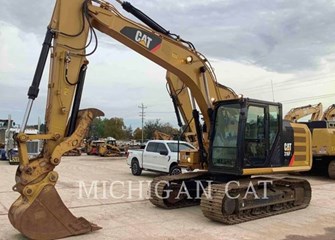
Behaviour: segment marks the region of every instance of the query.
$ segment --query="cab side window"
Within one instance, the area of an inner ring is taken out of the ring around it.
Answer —
[[[280,118],[279,111],[279,107],[270,105],[269,108],[269,118],[270,116],[269,122],[270,126],[269,127],[269,140],[270,148],[271,150],[277,135],[279,131],[280,123],[279,116]]]
[[[158,144],[156,152],[160,153],[161,152],[168,152],[168,151],[166,147],[163,143],[158,143]]]
[[[148,152],[156,152],[157,146],[159,144],[152,142],[150,142],[147,147],[146,150]]]
[[[265,162],[266,158],[265,154],[266,152],[265,129],[265,108],[257,106],[249,106],[248,111],[247,120],[245,128],[245,166],[254,166],[261,165]]]

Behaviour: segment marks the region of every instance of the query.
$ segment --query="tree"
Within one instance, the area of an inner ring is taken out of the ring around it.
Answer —
[[[124,140],[134,139],[133,138],[133,131],[131,125],[125,129],[124,134]]]
[[[104,132],[103,137],[112,137],[116,139],[124,139],[126,126],[125,125],[123,120],[124,119],[115,117],[113,118],[104,120]]]
[[[178,139],[179,134],[180,136],[180,131],[177,129],[172,127],[170,123],[164,123],[161,127],[160,131],[170,135],[173,136],[174,139]]]
[[[177,139],[179,134],[179,130],[175,128],[172,127],[170,123],[161,123],[159,119],[157,119],[153,121],[147,121],[144,126],[143,129],[144,129],[144,133],[145,139],[153,139],[154,135],[154,132],[157,130],[164,133],[171,135],[175,139]]]
[[[95,118],[92,122],[89,129],[88,138],[95,138],[93,139],[111,137],[118,139],[125,139],[126,133],[126,129],[127,129],[122,118],[119,118],[115,117],[110,119],[104,118]]]
[[[157,120],[150,120],[146,122],[143,128],[144,134],[144,138],[147,139],[153,139],[155,130],[161,131],[160,130],[160,129],[162,126],[159,119],[155,119]]]
[[[134,132],[131,126],[127,127],[124,123],[123,118],[114,117],[109,119],[107,118],[95,118],[90,125],[88,133],[86,138],[96,139],[101,138],[112,137],[119,140],[126,140],[135,139],[139,141],[142,139],[142,128],[136,128]],[[176,140],[179,134],[178,129],[172,127],[170,123],[161,123],[159,119],[151,120],[146,122],[143,128],[144,134],[144,139],[152,139],[155,131],[157,130],[173,136]]]
[[[94,118],[89,128],[89,130],[87,134],[87,138],[96,139],[103,136],[104,132],[104,128],[103,121],[99,116],[99,118]]]
[[[138,141],[141,141],[142,137],[142,129],[138,128],[136,128],[133,133],[133,138]]]

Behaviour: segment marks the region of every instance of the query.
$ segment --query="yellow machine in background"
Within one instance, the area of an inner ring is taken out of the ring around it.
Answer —
[[[328,175],[331,179],[335,179],[335,121],[322,121],[318,122],[312,122],[308,124],[312,132],[312,141],[313,163],[313,169],[319,170],[322,173],[328,173]]]
[[[322,120],[335,120],[335,104],[333,104],[329,106],[325,111],[322,117]]]
[[[328,175],[331,179],[335,179],[335,104],[328,107],[323,114],[321,121],[312,121],[307,123],[312,133],[312,141],[313,163],[313,170],[324,175]]]
[[[117,157],[125,155],[127,151],[124,147],[122,148],[118,146],[115,139],[111,140],[109,140],[107,139],[105,143],[98,146],[98,154],[103,157]]]
[[[157,140],[172,140],[173,138],[174,137],[170,135],[159,131],[157,130],[155,130],[153,136],[154,138],[152,139]]]
[[[103,139],[99,139],[101,140],[92,140],[87,142],[85,147],[87,155],[97,155],[103,157],[113,157],[122,156],[126,153],[126,149],[124,148],[118,147],[115,140]]]
[[[21,130],[16,139],[19,146],[20,164],[16,174],[16,185],[12,188],[21,195],[11,206],[8,216],[13,226],[30,239],[52,239],[82,234],[100,229],[101,228],[83,218],[76,218],[63,203],[55,187],[58,177],[55,167],[61,162],[61,156],[66,152],[79,146],[93,118],[104,114],[98,109],[79,110],[84,81],[88,63],[86,57],[94,53],[97,46],[96,29],[106,34],[157,64],[178,77],[189,90],[194,101],[192,112],[199,149],[195,155],[191,154],[180,160],[191,166],[196,166],[205,171],[157,178],[151,184],[151,202],[158,207],[167,208],[177,208],[200,204],[203,213],[207,218],[228,224],[233,224],[304,208],[308,206],[311,198],[311,189],[308,181],[301,179],[261,177],[261,180],[270,181],[271,195],[269,199],[248,198],[246,202],[242,197],[248,189],[247,181],[258,181],[250,175],[308,171],[312,164],[310,132],[306,125],[286,122],[282,120],[282,104],[239,97],[226,100],[224,96],[212,99],[212,91],[219,91],[210,85],[217,82],[213,69],[206,58],[196,50],[193,44],[166,30],[128,2],[117,1],[126,10],[146,24],[139,24],[125,17],[111,4],[102,0],[57,0],[47,32],[32,84],[28,92],[29,99]],[[47,133],[28,137],[24,132],[34,100],[38,95],[41,78],[50,48],[52,52],[51,58],[45,121]],[[192,190],[190,198],[176,198],[179,188],[184,185],[191,190],[198,181],[205,185],[210,181],[214,183],[212,189],[216,201],[212,201],[204,196],[198,199]],[[32,139],[45,139],[44,149],[38,158],[28,159],[26,142]],[[223,190],[229,180],[243,180],[241,185],[228,188],[229,193],[240,194],[233,200],[226,198]],[[257,194],[262,195],[265,185],[258,185]],[[86,52],[87,45],[96,43],[92,52]],[[200,120],[201,112],[206,131],[202,131]],[[166,191],[171,192],[171,198],[165,198]],[[92,41],[88,40],[89,33]]]
[[[335,179],[335,123],[335,104],[331,105],[322,113],[322,102],[317,104],[293,108],[286,114],[285,119],[294,122],[296,122],[300,119],[306,116],[311,115],[310,121],[305,122],[309,128],[312,134],[312,142],[313,164],[312,171],[322,175],[328,175],[330,178]]]
[[[311,115],[310,121],[316,121],[321,120],[323,112],[322,113],[323,110],[322,103],[319,103],[314,105],[309,105],[293,108],[285,115],[284,119],[287,120],[294,122],[296,122],[300,119],[306,116]]]

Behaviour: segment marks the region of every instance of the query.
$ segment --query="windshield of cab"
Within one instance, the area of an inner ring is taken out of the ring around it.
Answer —
[[[228,105],[223,105],[218,108],[215,121],[215,128],[213,142],[212,153],[212,157],[213,165],[217,167],[234,167],[236,162],[237,154],[237,140],[239,123],[240,109],[240,104],[230,104]]]

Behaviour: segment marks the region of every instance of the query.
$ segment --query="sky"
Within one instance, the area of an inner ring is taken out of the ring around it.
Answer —
[[[190,0],[186,1],[156,0],[134,0],[130,2],[167,29],[194,44],[197,50],[206,56],[213,66],[219,82],[233,89],[239,94],[252,98],[281,102],[284,114],[294,107],[322,102],[325,109],[335,102],[335,20],[335,0],[315,0],[311,1],[291,0]],[[166,90],[165,70],[109,37],[99,33],[99,47],[95,54],[89,57],[89,65],[81,104],[81,108],[93,107],[101,109],[107,118],[118,117],[123,118],[126,124],[134,129],[141,126],[140,107],[142,103],[145,107],[145,121],[158,119],[162,122],[168,122],[177,128],[177,123],[171,100]],[[14,1],[0,0],[0,119],[7,118],[9,113],[17,124],[21,124],[27,103],[27,92],[32,80],[47,27],[53,10],[55,0],[18,0]],[[45,113],[46,89],[48,74],[47,64],[40,87],[40,93],[34,104],[29,123],[36,124],[39,117],[43,123]],[[124,16],[131,17],[128,13],[121,9],[115,1],[111,1],[121,12]]]

